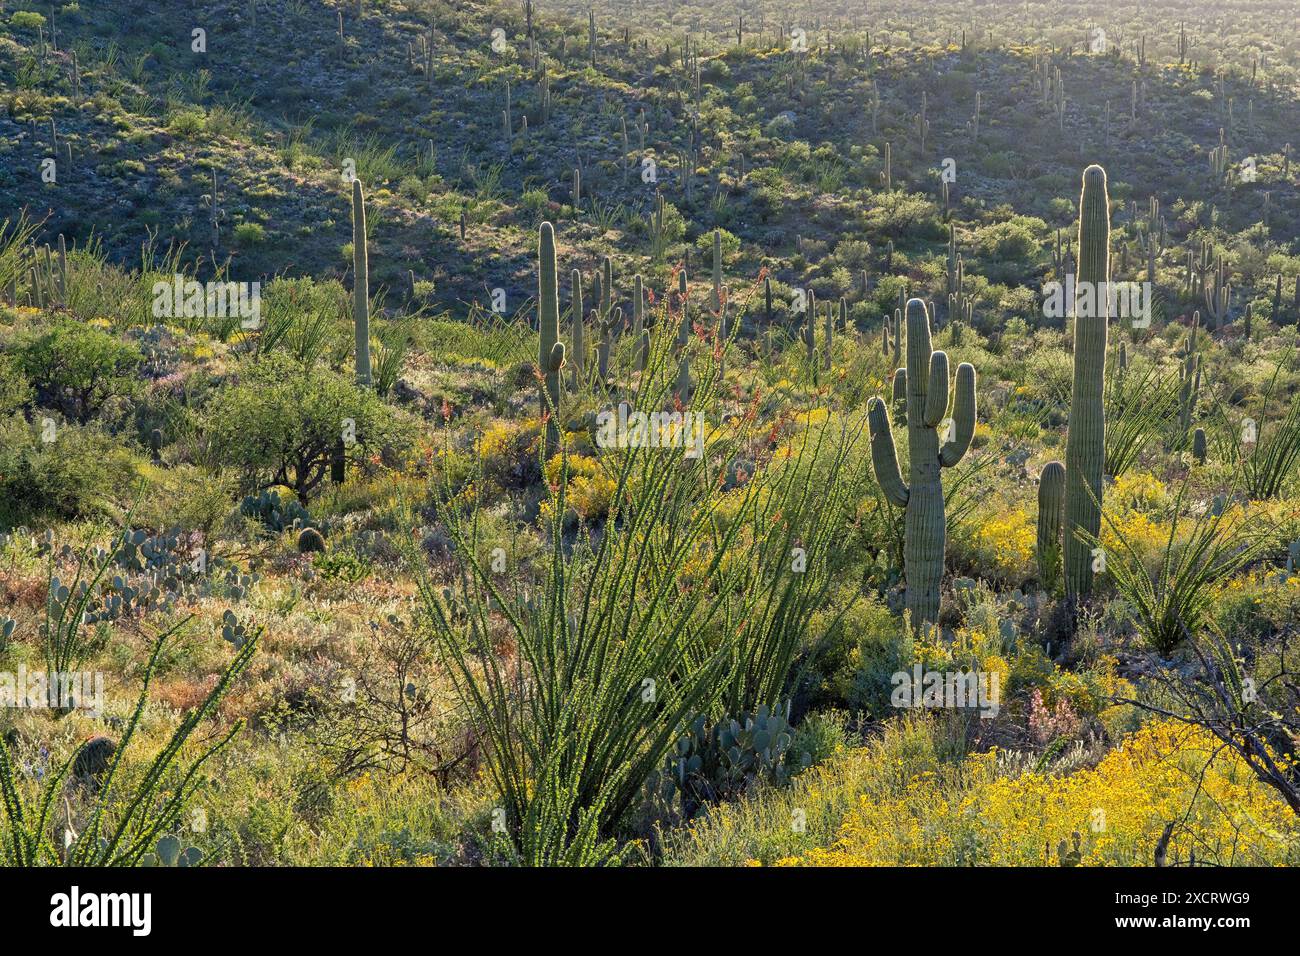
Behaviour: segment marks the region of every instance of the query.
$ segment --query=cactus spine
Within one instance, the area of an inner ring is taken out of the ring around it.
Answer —
[[[539,337],[538,365],[543,377],[540,398],[542,416],[547,419],[545,451],[548,459],[558,447],[560,436],[558,420],[561,399],[560,374],[565,358],[565,347],[560,338],[559,301],[554,226],[549,222],[542,222],[539,231],[538,275],[539,292],[538,297]]]
[[[906,410],[910,455],[910,483],[903,482],[886,407],[879,397],[873,399],[868,410],[873,467],[882,490],[892,504],[905,509],[904,532],[904,569],[906,585],[906,604],[913,626],[937,621],[945,551],[946,523],[940,469],[957,464],[966,453],[975,429],[976,379],[974,366],[963,362],[957,369],[953,420],[942,436],[937,428],[945,422],[950,393],[947,353],[932,350],[929,316],[924,301],[913,298],[906,305],[907,337]]]
[[[1076,309],[1074,336],[1074,372],[1066,451],[1066,481],[1064,515],[1064,561],[1066,594],[1073,599],[1088,595],[1093,581],[1091,547],[1077,536],[1079,531],[1095,537],[1100,533],[1105,420],[1103,393],[1107,338],[1107,297],[1093,292],[1108,288],[1110,231],[1107,177],[1104,168],[1093,164],[1084,171],[1079,209],[1078,258],[1079,297],[1087,296],[1093,303],[1092,309]]]
[[[368,256],[363,188],[359,179],[353,179],[353,262],[354,268],[353,311],[355,338],[355,368],[358,385],[368,386],[372,383],[369,340],[369,313]]]

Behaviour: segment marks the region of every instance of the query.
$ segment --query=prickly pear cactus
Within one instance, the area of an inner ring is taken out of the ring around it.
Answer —
[[[759,782],[784,783],[792,775],[810,764],[811,756],[807,753],[794,753],[794,733],[789,721],[789,708],[773,707],[760,706],[754,713],[741,714],[738,718],[726,718],[711,726],[704,716],[697,717],[666,760],[662,771],[649,781],[659,797],[670,802],[680,796],[683,814],[689,819],[704,806],[722,799],[738,796]]]

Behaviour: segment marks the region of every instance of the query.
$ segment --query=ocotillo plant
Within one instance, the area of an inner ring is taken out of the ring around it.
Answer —
[[[1079,209],[1078,256],[1078,299],[1088,298],[1093,306],[1081,310],[1076,299],[1074,338],[1074,371],[1066,450],[1066,483],[1064,517],[1064,563],[1066,594],[1074,600],[1091,592],[1093,577],[1091,549],[1079,533],[1095,537],[1100,533],[1103,467],[1105,456],[1104,376],[1107,345],[1108,297],[1100,291],[1108,288],[1110,228],[1107,176],[1104,168],[1093,164],[1084,171]]]
[[[903,482],[886,407],[879,397],[873,398],[868,409],[872,459],[877,480],[890,503],[905,510],[904,543],[905,604],[914,627],[938,620],[946,534],[944,498],[940,475],[941,468],[956,465],[966,453],[975,430],[976,370],[967,362],[957,368],[953,419],[946,419],[950,394],[947,353],[932,350],[929,316],[923,300],[913,298],[907,304],[906,417],[909,437],[910,483]]]
[[[1061,563],[1061,533],[1066,474],[1065,466],[1060,461],[1050,461],[1041,469],[1038,488],[1037,555],[1040,583],[1047,591],[1053,591],[1060,579]]]
[[[549,222],[542,222],[539,231],[538,274],[538,314],[539,336],[538,364],[542,379],[540,391],[541,414],[547,420],[545,453],[548,460],[559,446],[560,434],[558,418],[561,400],[561,372],[565,358],[565,347],[560,338],[560,318],[554,226]]]
[[[363,190],[360,179],[353,179],[353,260],[354,272],[353,295],[353,312],[355,339],[354,354],[357,383],[368,387],[372,381],[369,339],[369,291],[368,254],[366,232],[366,220]]]

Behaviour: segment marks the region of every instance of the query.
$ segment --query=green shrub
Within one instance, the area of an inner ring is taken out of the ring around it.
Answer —
[[[34,392],[15,359],[10,355],[0,354],[0,416],[5,416],[32,400]]]
[[[243,365],[237,379],[220,388],[206,408],[206,431],[212,463],[237,468],[246,486],[253,489],[281,485],[291,488],[304,503],[328,472],[331,450],[340,442],[350,419],[356,439],[343,447],[346,459],[363,466],[370,455],[403,438],[404,431],[386,406],[372,392],[356,385],[351,378],[319,367],[307,368],[283,353],[274,353]]]
[[[255,222],[243,222],[234,228],[234,240],[237,245],[245,248],[258,245],[264,242],[266,238],[265,228],[260,224]]]
[[[96,327],[70,321],[60,321],[43,331],[32,331],[20,338],[14,353],[19,368],[36,391],[38,405],[61,411],[82,425],[95,416],[111,397],[132,394],[136,382],[135,371],[143,359],[139,349]]]
[[[21,414],[15,414],[0,423],[0,528],[35,523],[47,518],[81,518],[105,513],[117,493],[132,487],[138,461],[99,429],[56,423],[54,441],[42,441],[42,422],[28,423]]]

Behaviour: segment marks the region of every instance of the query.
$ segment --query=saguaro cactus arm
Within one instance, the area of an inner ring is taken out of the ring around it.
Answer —
[[[976,415],[976,371],[971,363],[962,363],[957,368],[953,420],[954,424],[952,436],[943,445],[940,452],[940,462],[943,467],[951,467],[957,464],[966,454],[974,435]]]
[[[930,356],[929,378],[926,390],[926,403],[924,413],[924,421],[927,427],[937,427],[946,415],[949,396],[949,372],[948,357],[944,351],[936,351]]]
[[[902,478],[888,413],[883,401],[873,397],[868,406],[868,420],[873,467],[878,482],[887,499],[897,507],[905,508],[910,496],[909,490]]]

